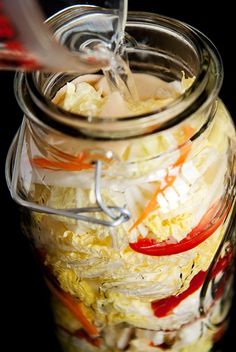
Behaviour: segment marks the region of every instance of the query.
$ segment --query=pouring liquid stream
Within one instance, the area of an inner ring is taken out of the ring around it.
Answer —
[[[125,52],[124,39],[125,27],[127,19],[128,4],[128,0],[119,0],[118,20],[118,24],[116,32],[112,39],[111,45],[114,49],[110,63],[109,67],[103,69],[103,73],[106,78],[111,91],[118,91],[125,100],[129,103],[133,104],[139,100],[138,94],[133,77],[133,76],[129,67],[128,59],[127,57],[123,58]]]
[[[14,6],[16,2],[12,1],[0,0],[0,15],[4,23],[4,28],[0,26],[0,40],[2,45],[0,49],[0,68],[5,69],[12,69],[56,71],[74,70],[83,73],[95,72],[102,67],[104,75],[107,79],[111,92],[118,91],[123,98],[129,103],[136,102],[139,98],[137,92],[127,59],[125,59],[124,33],[127,17],[128,0],[117,0],[117,9],[113,12],[117,14],[117,20],[108,50],[104,41],[101,45],[101,50],[91,50],[87,46],[87,50],[78,52],[71,50],[70,52],[65,48],[57,44],[49,34],[48,29],[42,26],[43,16],[36,2],[30,0],[17,2],[17,10]],[[23,20],[26,12],[28,11],[32,12],[29,22]],[[98,27],[94,26],[94,32],[100,28],[104,30],[104,26]],[[24,24],[24,30],[21,34],[22,21]],[[10,18],[6,17],[11,13]],[[32,27],[32,21],[35,27]],[[41,35],[35,35],[36,32]],[[50,50],[46,49],[50,46]]]

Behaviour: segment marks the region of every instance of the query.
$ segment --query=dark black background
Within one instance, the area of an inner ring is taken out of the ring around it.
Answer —
[[[59,348],[53,335],[52,322],[48,305],[48,296],[37,265],[34,261],[27,243],[19,228],[19,219],[17,208],[10,198],[4,179],[4,163],[8,147],[22,119],[22,114],[16,103],[13,92],[13,73],[1,71],[0,76],[0,106],[1,110],[0,133],[0,143],[1,175],[0,190],[1,204],[0,219],[1,229],[0,233],[1,239],[0,256],[2,261],[0,273],[1,293],[3,294],[0,307],[0,317],[2,324],[2,345],[7,344],[6,351],[24,350],[22,351],[58,352]],[[190,24],[203,32],[214,42],[221,54],[224,63],[225,73],[224,83],[220,94],[232,114],[236,118],[235,93],[236,76],[235,67],[235,57],[233,53],[236,43],[235,36],[236,32],[233,5],[228,1],[222,1],[218,7],[215,2],[201,1],[176,1],[178,2],[147,0],[139,1],[129,0],[129,9],[154,12],[179,19]],[[228,351],[233,345],[236,332],[236,309],[234,304],[231,314],[231,321],[230,328],[218,351]],[[52,13],[54,9],[63,7],[67,4],[75,4],[76,1],[42,1],[48,14]]]

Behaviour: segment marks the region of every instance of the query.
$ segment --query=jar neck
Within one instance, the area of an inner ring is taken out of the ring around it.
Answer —
[[[191,87],[169,105],[156,111],[144,115],[107,119],[100,117],[88,117],[68,112],[54,105],[51,101],[55,94],[66,82],[70,81],[79,75],[66,73],[48,74],[40,72],[32,74],[17,73],[15,84],[16,97],[26,116],[38,125],[74,136],[93,139],[114,140],[133,138],[163,131],[190,119],[199,119],[203,114],[202,124],[198,123],[198,128],[194,133],[198,133],[210,117],[211,108],[222,84],[223,74],[222,62],[217,51],[210,41],[199,32],[175,20],[152,14],[134,12],[129,14],[126,28],[127,36],[127,42],[126,49],[132,71],[153,74],[167,81],[180,80],[183,73],[187,76],[194,76],[195,80]],[[77,7],[73,7],[73,17]]]

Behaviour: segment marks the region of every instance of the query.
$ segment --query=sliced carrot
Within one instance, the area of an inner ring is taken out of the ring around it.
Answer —
[[[178,167],[182,166],[185,161],[187,157],[190,152],[191,148],[191,144],[187,144],[183,146],[180,150],[180,155],[178,159],[177,159],[173,165],[173,167]]]
[[[88,334],[90,336],[94,338],[99,336],[99,334],[96,327],[90,322],[84,314],[82,308],[82,302],[79,302],[68,293],[64,292],[57,288],[47,279],[46,280],[47,286],[48,286],[50,290],[57,299],[68,308],[68,309],[80,322],[84,329]]]
[[[176,178],[176,176],[171,175],[167,175],[165,178],[165,182],[166,182],[165,186],[161,188],[159,186],[156,190],[153,195],[151,199],[146,206],[140,216],[130,228],[127,232],[130,232],[135,228],[142,222],[147,218],[147,216],[157,208],[158,204],[157,198],[158,194],[162,193],[169,187],[173,184]],[[174,167],[178,167],[182,166],[182,165],[186,159],[188,154],[189,154],[191,148],[186,148],[181,154],[180,152],[180,156],[178,159],[173,165]],[[190,147],[192,146],[187,146]]]
[[[70,171],[78,171],[86,169],[92,169],[93,167],[93,165],[89,163],[77,162],[78,163],[72,162],[61,162],[57,161],[49,160],[45,158],[35,158],[32,160],[32,164],[37,167],[47,169],[56,169]]]
[[[128,231],[129,232],[130,232],[135,228],[142,222],[143,222],[150,213],[155,210],[158,204],[157,201],[157,196],[162,190],[158,187],[154,193],[151,199],[148,203],[146,207],[144,209],[140,216],[130,228]]]
[[[71,161],[81,162],[85,160],[89,157],[90,154],[84,151],[80,152],[78,155],[74,156],[69,156],[71,157]]]
[[[129,233],[147,218],[150,213],[154,211],[157,207],[158,205],[157,196],[164,191],[173,184],[177,176],[171,175],[166,175],[165,180],[166,183],[164,187],[161,188],[158,186],[151,199],[146,206],[140,216],[129,229],[128,231]],[[181,168],[183,164],[186,160],[188,155],[189,155],[191,148],[191,144],[187,144],[182,146],[178,149],[180,150],[180,154],[178,158],[174,163],[171,168]],[[184,132],[187,138],[188,138],[192,135],[194,130],[192,127],[188,126],[184,126]]]
[[[195,131],[194,128],[189,125],[185,125],[181,128],[183,128],[183,132],[184,132],[186,138],[188,138],[188,139],[192,137]]]
[[[78,160],[82,161],[86,159],[91,154],[87,152],[89,151],[82,151],[77,155],[71,155],[60,150],[60,151],[50,146],[48,148],[48,153],[49,151],[50,155],[54,155],[58,157],[67,160],[65,161],[77,162]]]
[[[39,168],[56,170],[75,171],[79,171],[89,169],[93,169],[92,161],[96,160],[100,160],[106,163],[110,161],[110,159],[103,155],[98,153],[99,154],[92,154],[86,151],[82,151],[76,156],[72,156],[65,153],[61,153],[61,156],[65,158],[66,160],[65,162],[61,161],[50,160],[46,158],[38,157],[32,159],[31,164]]]
[[[135,228],[142,222],[146,219],[147,216],[157,208],[158,204],[157,198],[158,194],[159,194],[165,191],[165,189],[171,186],[176,178],[176,176],[172,176],[168,175],[165,178],[165,182],[166,182],[165,186],[161,188],[157,188],[153,195],[151,199],[148,203],[146,207],[144,209],[141,215],[137,220],[131,227],[128,231],[129,232],[130,232]]]

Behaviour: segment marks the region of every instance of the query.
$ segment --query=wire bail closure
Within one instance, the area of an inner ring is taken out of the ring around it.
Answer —
[[[11,194],[12,199],[18,204],[23,207],[36,212],[67,217],[77,220],[102,225],[109,227],[115,227],[130,220],[131,216],[129,211],[126,207],[110,206],[105,205],[101,193],[101,180],[102,160],[96,160],[95,165],[95,188],[94,190],[97,207],[72,208],[66,209],[58,209],[37,204],[23,199],[17,188],[18,188],[20,161],[21,154],[26,125],[25,117],[21,126],[14,138],[7,155],[5,171],[7,184]],[[88,213],[101,213],[102,211],[108,218],[108,220],[98,219],[95,217],[81,214]]]

